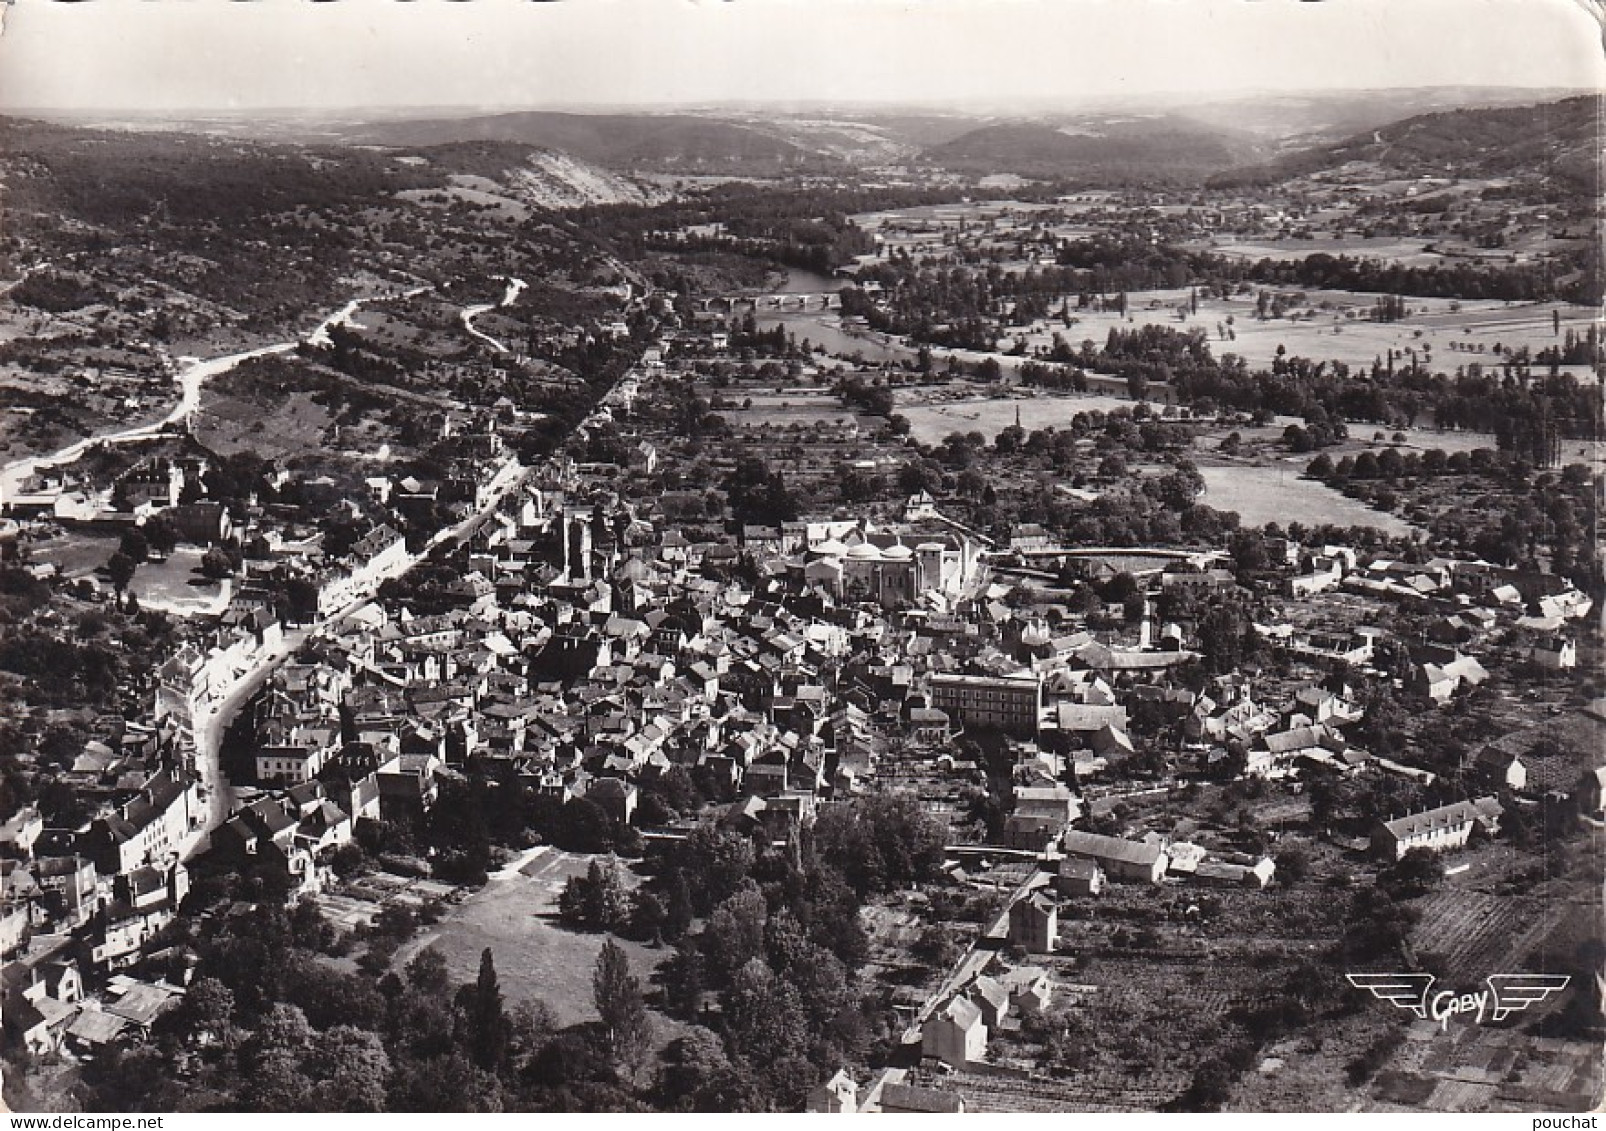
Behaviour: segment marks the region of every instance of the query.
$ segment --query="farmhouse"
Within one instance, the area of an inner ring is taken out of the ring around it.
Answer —
[[[805,1111],[809,1113],[827,1113],[856,1114],[858,1086],[845,1068],[837,1071],[830,1079],[811,1090],[806,1100]]]
[[[1568,670],[1577,666],[1577,645],[1569,638],[1562,636],[1553,636],[1541,639],[1534,644],[1531,653],[1531,658],[1536,665],[1547,670],[1556,671]]]

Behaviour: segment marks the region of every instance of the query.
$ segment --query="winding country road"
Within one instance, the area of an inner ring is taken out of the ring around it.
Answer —
[[[491,310],[511,305],[528,285],[522,278],[508,277],[507,289],[499,303],[473,305],[464,308],[461,316],[464,327],[468,333],[486,343],[502,354],[511,352],[508,346],[496,339],[478,330],[473,323],[475,318]]]
[[[41,470],[74,462],[94,445],[137,442],[157,437],[169,426],[183,421],[199,406],[202,390],[206,382],[253,358],[286,353],[295,349],[300,341],[289,341],[204,360],[191,357],[179,358],[183,366],[177,377],[181,394],[178,402],[167,415],[159,420],[117,431],[83,438],[54,453],[26,457],[0,467],[0,500],[13,497],[25,482]],[[330,327],[348,324],[363,303],[390,296],[374,295],[355,299],[324,319],[304,340],[314,345],[328,345]],[[417,288],[405,294],[416,294],[427,288]]]

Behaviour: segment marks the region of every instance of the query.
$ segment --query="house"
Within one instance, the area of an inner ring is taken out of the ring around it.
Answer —
[[[628,825],[636,810],[639,799],[639,791],[636,786],[619,778],[603,777],[592,782],[586,792],[585,797],[602,808],[614,820],[622,825]]]
[[[34,806],[25,806],[0,825],[0,856],[29,860],[33,857],[34,846],[44,831],[44,823],[39,810]]]
[[[805,1102],[805,1111],[809,1113],[834,1113],[851,1114],[856,1113],[858,1087],[845,1068],[838,1070],[830,1079],[811,1090]]]
[[[1005,846],[1014,849],[1040,853],[1046,851],[1066,829],[1067,821],[1053,815],[1016,812],[1010,815],[1005,821],[1002,832],[1002,841]]]
[[[34,865],[33,874],[38,884],[45,909],[61,929],[71,929],[83,925],[100,907],[100,892],[94,860],[83,856],[42,857]]]
[[[1245,772],[1265,778],[1278,778],[1291,775],[1297,761],[1306,760],[1347,768],[1341,764],[1350,747],[1339,734],[1326,726],[1318,724],[1293,728],[1283,732],[1263,734],[1256,737],[1246,756]]]
[[[980,975],[971,984],[966,995],[981,1012],[983,1021],[989,1030],[997,1030],[1008,1016],[1010,1007],[1010,991],[1001,983],[988,975]]]
[[[1583,775],[1575,792],[1581,812],[1591,817],[1599,818],[1606,814],[1606,766],[1601,766],[1590,770]]]
[[[1039,892],[1016,901],[1010,908],[1008,937],[1010,942],[1021,946],[1031,953],[1053,953],[1057,946],[1057,906],[1050,896]]]
[[[1035,966],[1015,967],[1002,975],[1000,979],[1009,992],[1011,1004],[1022,1016],[1036,1016],[1045,1011],[1052,1002],[1053,988],[1052,978],[1044,968]]]
[[[1388,821],[1380,822],[1372,834],[1372,847],[1377,854],[1389,860],[1397,860],[1414,848],[1423,848],[1433,852],[1441,852],[1465,846],[1476,829],[1490,836],[1498,832],[1502,807],[1496,798],[1488,796],[1473,800],[1459,802]]]
[[[1064,856],[1089,860],[1099,865],[1110,878],[1160,884],[1170,863],[1167,855],[1159,843],[1147,843],[1077,831],[1065,833],[1061,846]]]
[[[192,828],[201,821],[205,811],[198,798],[198,784],[178,770],[164,770],[150,778],[132,798],[111,815],[95,821],[89,834],[88,845],[99,869],[104,875],[120,875],[179,851]]]
[[[1051,532],[1041,525],[1034,523],[1023,523],[1015,526],[1010,539],[1010,550],[1025,551],[1049,549],[1054,546],[1055,540]]]
[[[444,767],[444,762],[433,754],[403,754],[392,757],[377,768],[374,775],[379,788],[379,802],[382,815],[387,821],[397,816],[415,816],[431,808],[439,792],[438,774]]]
[[[50,998],[31,1001],[18,992],[6,993],[0,1012],[5,1034],[14,1047],[19,1047],[34,1056],[44,1056],[59,1048],[66,1022],[70,1022],[76,1011]]]
[[[1066,857],[1060,861],[1056,878],[1056,890],[1065,895],[1074,896],[1097,896],[1102,892],[1105,881],[1105,872],[1094,860],[1076,857]]]
[[[1525,789],[1528,781],[1528,770],[1520,755],[1513,753],[1497,743],[1486,747],[1478,757],[1478,766],[1487,774],[1506,788],[1519,793]]]
[[[945,745],[951,740],[951,722],[948,714],[944,711],[933,708],[917,708],[910,709],[909,724],[912,740],[917,744],[937,746]]]
[[[170,507],[163,513],[172,525],[181,541],[198,545],[214,545],[228,540],[233,532],[232,519],[226,506],[219,502],[202,501]]]
[[[960,1067],[985,1059],[987,1031],[980,1009],[973,1003],[962,997],[955,997],[928,1019],[922,1029],[922,1055],[953,1067]]]
[[[966,1112],[966,1107],[962,1097],[937,1089],[913,1086],[901,1083],[887,1083],[880,1089],[880,1112],[885,1113],[904,1113],[915,1114],[938,1113],[955,1114]]]
[[[1530,653],[1532,661],[1541,668],[1552,671],[1560,671],[1574,669],[1577,663],[1577,650],[1575,642],[1569,638],[1561,636],[1552,636],[1540,639],[1533,646]]]
[[[1464,687],[1477,687],[1489,678],[1489,673],[1475,657],[1462,654],[1454,649],[1431,646],[1424,646],[1417,650],[1418,665],[1413,671],[1409,688],[1416,694],[1434,703],[1443,704]]]
[[[1073,821],[1081,815],[1081,803],[1064,784],[1046,786],[1020,786],[1015,789],[1015,809],[1005,825],[1004,840],[1011,847],[1042,852]]]
[[[1269,858],[1263,857],[1253,864],[1241,864],[1232,862],[1211,860],[1201,861],[1194,870],[1193,875],[1196,880],[1203,883],[1221,886],[1264,888],[1269,885],[1275,873],[1275,863]]]

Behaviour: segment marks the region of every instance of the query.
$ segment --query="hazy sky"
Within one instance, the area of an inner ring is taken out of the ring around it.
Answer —
[[[331,4],[298,0],[95,0],[89,3],[18,0],[8,8],[0,55],[0,109],[207,110],[405,106],[526,107],[777,101],[944,103],[1071,102],[1126,94],[1456,85],[1581,88],[1606,86],[1598,0],[945,0],[566,0],[555,4],[517,0],[340,0]]]

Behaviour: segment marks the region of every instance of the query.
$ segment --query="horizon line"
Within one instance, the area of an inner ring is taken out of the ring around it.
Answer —
[[[1200,105],[1259,97],[1284,98],[1341,97],[1400,92],[1466,91],[1487,93],[1491,96],[1557,95],[1564,97],[1588,95],[1606,96],[1600,89],[1586,86],[1468,83],[1378,86],[1287,88],[1252,87],[1203,92],[1184,88],[1120,94],[1006,99],[995,104],[976,99],[935,100],[927,99],[833,99],[827,96],[744,100],[738,99],[606,103],[594,101],[490,104],[480,103],[394,103],[335,105],[300,104],[247,106],[113,107],[39,105],[0,106],[0,116],[53,115],[132,119],[183,117],[243,118],[270,116],[335,117],[345,115],[384,115],[481,116],[524,113],[564,113],[580,115],[652,114],[770,110],[786,112],[810,109],[930,111],[939,113],[982,114],[1049,111],[1055,107],[1092,110],[1187,98]]]

